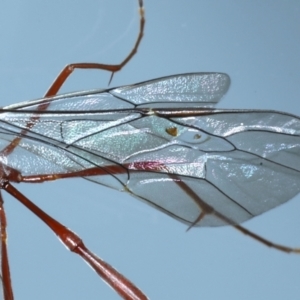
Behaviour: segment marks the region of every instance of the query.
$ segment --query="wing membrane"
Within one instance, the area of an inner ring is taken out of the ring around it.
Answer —
[[[240,223],[283,203],[300,192],[300,119],[296,116],[275,111],[235,110],[209,110],[197,107],[205,102],[200,96],[200,102],[193,98],[195,94],[201,94],[198,89],[193,95],[191,102],[197,106],[181,116],[165,109],[163,114],[155,105],[162,99],[156,95],[165,95],[167,101],[159,103],[161,107],[168,108],[176,97],[189,94],[189,87],[181,94],[177,90],[169,103],[167,90],[183,78],[192,82],[189,76],[203,78],[203,74],[189,74],[169,77],[132,86],[113,89],[114,96],[110,99],[118,103],[121,98],[131,102],[132,107],[127,109],[107,110],[97,110],[99,103],[95,100],[96,106],[91,105],[90,110],[84,112],[77,108],[83,106],[89,94],[78,95],[80,105],[73,104],[77,109],[66,110],[63,102],[77,102],[70,96],[49,99],[56,105],[63,104],[60,110],[37,113],[39,118],[34,127],[26,134],[17,148],[4,163],[22,172],[22,175],[49,174],[74,172],[96,167],[100,170],[98,175],[85,177],[87,179],[123,191],[128,191],[137,197],[185,223],[193,224],[203,210],[203,202],[213,208],[216,213],[208,214],[196,225],[205,226],[217,226],[229,223],[217,217],[219,213],[234,223]],[[25,110],[23,105],[14,110],[3,110],[1,115],[0,146],[4,147],[26,127],[28,118],[32,115],[27,109],[33,107],[28,104]],[[153,95],[138,102],[135,93],[145,95],[153,90]],[[168,87],[160,92],[160,85]],[[224,94],[223,83],[219,93]],[[206,96],[207,102],[211,103],[211,98]]]
[[[211,107],[218,103],[219,101],[227,91],[230,85],[230,79],[228,75],[223,73],[192,73],[165,77],[129,86],[126,86],[115,89],[110,92],[117,97],[125,98],[139,107],[155,108],[162,107],[166,107],[166,104],[172,103],[172,107],[183,107],[187,106],[198,107]]]
[[[59,96],[48,99],[50,104],[48,111],[95,111],[127,109],[141,107],[154,108],[163,107],[185,107],[189,106],[196,107],[211,107],[218,103],[221,98],[225,95],[230,85],[230,79],[228,75],[223,73],[189,73],[164,77],[132,85],[103,90],[98,90]],[[42,99],[33,101],[25,102],[5,107],[4,110],[35,110],[42,103],[49,103]]]

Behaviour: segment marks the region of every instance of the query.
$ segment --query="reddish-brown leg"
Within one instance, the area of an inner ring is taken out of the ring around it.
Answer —
[[[55,96],[69,76],[72,74],[75,69],[96,69],[101,70],[108,71],[112,73],[109,82],[111,82],[114,73],[120,71],[132,58],[136,54],[144,33],[144,29],[145,21],[144,15],[143,0],[138,0],[139,8],[140,20],[140,24],[139,33],[133,48],[129,54],[125,58],[121,63],[114,65],[95,63],[73,63],[66,66],[62,70],[52,84],[46,93],[44,97],[47,98],[48,97]],[[0,152],[5,156],[9,155],[15,148],[19,143],[22,137],[17,137],[5,148]],[[28,121],[25,129],[21,131],[20,136],[26,135],[26,132],[32,128],[35,124],[39,117],[33,115]],[[47,109],[50,103],[45,99],[45,102],[39,105],[37,109],[38,111],[42,111]]]
[[[130,300],[144,300],[149,299],[137,287],[116,270],[87,249],[82,240],[73,232],[51,217],[33,203],[16,189],[7,181],[2,179],[0,182],[0,188],[5,190],[25,206],[44,222],[58,237],[67,248],[80,256],[96,271],[98,275],[112,287],[123,299]],[[2,252],[4,249],[4,257],[2,253],[2,258],[4,258],[6,263],[2,263],[3,281],[5,288],[5,294],[6,292],[5,300],[13,300],[9,272],[9,268],[7,262],[6,241],[2,234],[2,244],[4,243],[5,247],[2,246]],[[1,221],[3,220],[4,224],[3,228],[5,229],[5,218],[4,211],[0,210]]]
[[[7,242],[6,225],[7,227],[6,218],[6,217],[4,209],[2,196],[1,189],[0,192],[0,211],[1,241],[1,268],[3,288],[3,295],[5,300],[12,300],[14,299],[11,281],[10,275],[10,271],[8,259]]]
[[[138,0],[139,2],[140,26],[139,33],[136,41],[134,46],[131,51],[124,60],[120,63],[116,65],[112,65],[95,63],[73,63],[66,66],[60,73],[46,93],[44,97],[48,97],[56,95],[66,80],[72,72],[76,69],[97,69],[101,70],[110,71],[112,74],[109,82],[111,82],[114,73],[120,71],[131,59],[136,53],[143,36],[144,30],[145,20],[144,15],[143,2],[142,0]]]
[[[36,209],[35,213],[45,222],[53,229],[70,250],[78,254],[89,263],[100,276],[106,281],[125,299],[147,299],[145,295],[123,276],[88,250],[77,236],[65,227],[48,216],[36,206],[32,204]],[[61,87],[70,75],[76,69],[93,69],[106,70],[112,72],[110,82],[114,73],[122,69],[136,53],[143,36],[144,26],[145,22],[143,4],[142,0],[138,0],[140,17],[140,30],[137,39],[133,48],[124,60],[119,65],[112,65],[92,63],[77,63],[68,65],[62,70],[45,95],[47,97],[56,95]],[[0,194],[0,215],[1,237],[1,254],[2,278],[5,300],[13,300],[13,295],[9,267],[6,240],[6,221],[2,198]],[[0,151],[1,155],[6,156],[13,152],[18,145],[21,139],[35,124],[39,117],[33,115],[28,121],[25,129],[21,131],[20,136],[15,138],[7,147]],[[6,189],[9,193],[14,194],[19,201],[23,200],[27,203],[29,208],[31,202],[16,190],[7,182],[1,177],[2,189]],[[20,182],[19,172],[12,170],[11,179],[16,182]],[[46,110],[49,104],[45,98],[45,102],[38,107],[38,111]],[[50,225],[47,221],[52,220]],[[60,178],[59,174],[56,179]],[[6,182],[5,187],[3,182]],[[17,174],[15,177],[13,173]]]
[[[201,199],[192,189],[175,174],[168,174],[181,189],[185,191],[185,193],[196,202],[201,211],[199,217],[189,226],[188,230],[201,221],[205,215],[212,214],[243,233],[251,237],[269,247],[288,253],[300,253],[300,248],[293,248],[274,243],[256,234],[241,226],[236,224],[230,219],[220,213]],[[59,179],[77,177],[85,177],[112,174],[121,174],[125,172],[125,169],[129,167],[129,165],[123,164],[123,168],[117,165],[107,166],[101,169],[97,167],[92,168],[76,172],[72,172],[63,174],[43,174],[31,176],[15,176],[16,180],[13,181],[23,182],[38,183],[46,181],[50,181]],[[150,162],[141,162],[134,164],[130,164],[135,170],[154,172],[167,172],[168,167],[157,162]]]
[[[230,219],[220,213],[201,199],[199,195],[198,195],[184,182],[176,175],[170,175],[171,179],[172,177],[178,186],[179,185],[181,189],[185,191],[195,202],[199,207],[201,211],[200,215],[196,219],[189,227],[189,229],[198,223],[206,215],[211,214],[215,216],[223,221],[229,225],[233,226],[234,228],[258,241],[266,246],[288,253],[295,253],[300,254],[300,248],[293,248],[278,244],[272,242],[254,233],[240,225],[236,224]]]

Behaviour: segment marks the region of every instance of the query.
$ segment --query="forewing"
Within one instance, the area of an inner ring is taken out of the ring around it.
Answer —
[[[25,133],[21,131],[27,128],[28,121],[39,104],[46,103],[44,99],[7,107],[1,112],[0,145],[3,149],[17,136],[23,137],[18,147],[7,157],[2,157],[3,163],[21,172],[23,176],[42,174],[55,174],[76,172],[96,167],[99,168],[98,176],[85,176],[90,180],[119,190],[129,192],[185,223],[193,224],[203,211],[207,214],[198,225],[218,225],[242,222],[287,201],[299,192],[299,127],[299,118],[288,114],[270,111],[242,111],[206,110],[204,106],[216,104],[228,89],[230,81],[226,74],[218,73],[194,73],[166,77],[129,86],[106,90],[73,94],[50,98],[48,110],[34,114],[36,118],[35,125]],[[177,107],[185,108],[193,105],[182,118],[166,109]],[[158,107],[163,107],[164,114]]]
[[[7,164],[21,171],[24,175],[50,173],[70,172],[96,167],[102,170],[98,176],[86,176],[89,180],[131,193],[185,223],[193,224],[204,209],[203,203],[214,209],[201,220],[198,225],[212,226],[242,222],[287,201],[298,193],[300,189],[299,162],[300,146],[300,122],[298,117],[278,112],[268,111],[226,111],[222,110],[206,111],[197,110],[186,117],[158,116],[157,114],[145,115],[138,110],[126,110],[114,112],[102,112],[90,114],[41,114],[38,122],[23,138],[18,148],[7,159]],[[2,125],[2,141],[17,134],[12,131],[22,126],[21,118],[14,114],[6,124],[6,130]],[[224,221],[219,215],[225,216],[230,222]]]

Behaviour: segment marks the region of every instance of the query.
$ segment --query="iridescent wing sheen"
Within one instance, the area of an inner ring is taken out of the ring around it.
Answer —
[[[87,111],[85,112],[104,110],[116,110],[147,107],[145,108],[173,107],[211,107],[217,104],[221,98],[225,95],[229,88],[230,84],[230,79],[228,75],[223,73],[188,73],[184,74],[169,76],[143,82],[131,85],[123,86],[116,88],[97,90],[85,92],[81,92],[54,97],[49,100],[51,104],[48,110],[55,111]],[[29,101],[11,105],[5,107],[4,110],[32,110],[36,109],[38,104],[46,102],[44,98],[34,101]]]
[[[30,117],[35,113],[39,119],[25,136],[12,154],[2,159],[4,164],[21,171],[22,175],[49,174],[57,174],[84,170],[96,167],[102,171],[97,175],[84,178],[122,191],[126,191],[185,223],[194,225],[203,211],[206,215],[195,225],[204,226],[214,226],[240,223],[281,204],[295,196],[300,190],[300,117],[280,112],[251,110],[219,110],[206,107],[216,104],[229,88],[230,80],[226,74],[218,73],[194,73],[167,77],[119,88],[60,96],[49,99],[50,105],[46,112],[33,112],[39,103],[45,99],[20,104],[4,108],[0,116],[0,147],[4,147],[25,128]],[[209,214],[205,207],[212,209]]]

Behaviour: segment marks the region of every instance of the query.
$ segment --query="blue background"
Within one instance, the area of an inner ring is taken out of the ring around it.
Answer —
[[[300,256],[286,254],[267,248],[229,227],[192,229],[187,234],[185,226],[125,194],[78,179],[33,185],[19,184],[18,188],[49,213],[79,234],[88,247],[113,265],[144,290],[151,299],[296,299],[300,293]],[[226,108],[246,108],[282,110],[300,115],[300,1],[237,1],[145,0],[146,20],[145,36],[137,54],[122,72],[115,75],[111,86],[123,85],[172,74],[196,71],[218,71],[228,73],[232,80],[231,88],[219,107]],[[126,55],[135,41],[138,25],[137,0],[33,1],[2,1],[0,12],[0,99],[2,106],[12,103],[41,97],[64,65],[68,63],[87,61],[92,62],[117,63]],[[48,229],[34,216],[9,196],[5,195],[5,205],[8,217],[9,249],[12,277],[16,299],[119,299],[79,258],[65,250]],[[300,247],[300,199],[298,198],[246,223],[247,228],[279,243]],[[61,92],[107,87],[109,73],[95,71],[76,71]]]

